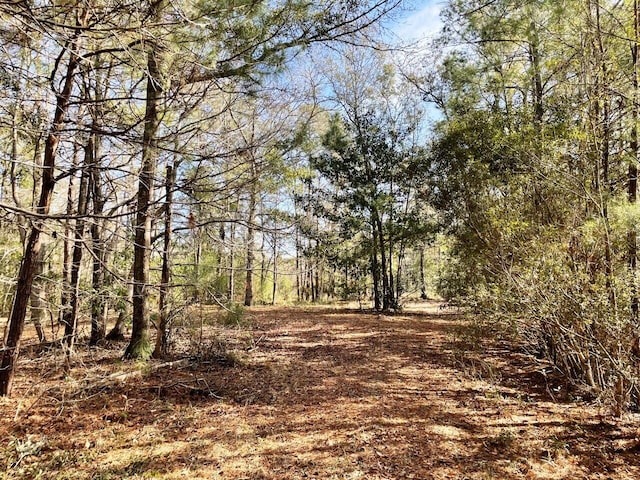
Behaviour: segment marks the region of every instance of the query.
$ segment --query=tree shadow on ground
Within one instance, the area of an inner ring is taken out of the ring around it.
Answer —
[[[89,478],[106,478],[119,472],[125,478],[141,474],[130,465],[170,477],[188,472],[191,478],[261,478],[265,479],[332,478],[550,478],[633,478],[638,471],[636,430],[632,424],[604,418],[598,410],[579,404],[553,402],[545,376],[536,374],[534,361],[500,345],[472,352],[461,351],[451,333],[461,320],[455,315],[410,313],[387,316],[348,310],[312,308],[253,312],[253,335],[262,339],[249,349],[234,353],[236,362],[225,362],[217,356],[194,358],[188,368],[153,370],[134,379],[82,390],[71,398],[53,395],[43,398],[13,426],[13,434],[87,431],[85,444],[94,445],[99,466]],[[55,449],[81,449],[72,437],[58,440]],[[209,332],[218,339],[239,334],[237,330]],[[114,437],[99,447],[100,430]]]

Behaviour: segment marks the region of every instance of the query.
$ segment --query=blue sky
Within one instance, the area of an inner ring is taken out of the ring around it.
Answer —
[[[400,18],[395,19],[394,24],[390,26],[395,35],[399,37],[403,43],[410,43],[417,42],[416,51],[419,51],[422,45],[421,40],[433,38],[439,31],[442,26],[440,18],[440,12],[445,7],[446,0],[413,0],[407,4],[407,9]],[[428,125],[433,121],[440,120],[442,116],[433,103],[426,103],[425,105]],[[418,55],[418,62],[424,60]]]
[[[397,22],[393,29],[396,34],[406,41],[415,41],[437,33],[441,25],[439,14],[444,5],[445,0],[415,0],[409,4],[409,10]]]

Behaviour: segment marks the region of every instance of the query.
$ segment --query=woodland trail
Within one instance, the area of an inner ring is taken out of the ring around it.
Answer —
[[[432,303],[426,310],[386,316],[333,308],[258,308],[251,310],[252,326],[239,329],[213,327],[196,332],[208,347],[198,363],[186,369],[155,369],[136,378],[93,389],[78,380],[131,367],[114,360],[114,350],[82,358],[82,365],[66,379],[34,357],[23,362],[15,399],[2,399],[0,431],[7,465],[3,478],[100,479],[140,478],[241,479],[583,479],[640,479],[639,415],[631,415],[619,420],[608,416],[606,409],[560,400],[566,395],[543,375],[542,364],[499,343],[488,343],[482,348],[463,350],[461,321],[454,312],[440,310]]]

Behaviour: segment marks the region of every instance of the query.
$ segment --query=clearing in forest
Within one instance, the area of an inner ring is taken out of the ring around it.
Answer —
[[[203,324],[178,330],[178,348],[200,351],[186,362],[140,365],[119,361],[117,348],[81,350],[66,376],[61,352],[27,353],[21,358],[13,399],[1,399],[2,479],[89,479],[158,478],[223,479],[535,479],[640,479],[640,416],[631,413],[621,420],[610,417],[607,410],[578,401],[568,402],[568,395],[545,374],[545,366],[505,345],[487,340],[470,351],[460,340],[464,321],[453,312],[439,310],[435,304],[424,304],[398,315],[385,316],[341,308],[256,308],[248,311],[249,325],[235,328]]]

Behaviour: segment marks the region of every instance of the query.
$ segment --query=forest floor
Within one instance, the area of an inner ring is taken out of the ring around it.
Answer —
[[[119,361],[123,345],[92,349],[80,349],[65,372],[65,357],[60,351],[26,351],[21,359],[12,398],[0,400],[0,478],[7,479],[275,479],[640,479],[640,414],[627,414],[621,419],[612,417],[609,410],[571,396],[555,380],[548,367],[499,340],[480,339],[456,312],[431,303],[414,306],[401,314],[385,316],[344,308],[258,308],[247,310],[245,326],[227,327],[211,323],[205,312],[191,311],[194,327],[179,329],[177,351],[200,351],[189,359],[170,364],[155,361],[145,365]]]

